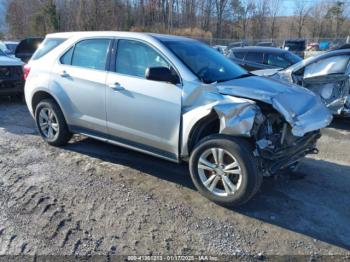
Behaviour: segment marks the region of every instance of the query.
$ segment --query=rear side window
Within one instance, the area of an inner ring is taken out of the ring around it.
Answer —
[[[263,63],[263,53],[257,52],[248,52],[245,58],[246,62],[247,61],[258,63]]]
[[[76,66],[100,70],[105,70],[110,42],[110,39],[90,39],[88,40],[84,40],[76,44],[73,52],[71,61],[71,65]],[[69,60],[69,51],[61,58],[64,58],[68,53],[67,60]]]
[[[46,38],[40,45],[33,55],[32,58],[32,60],[36,60],[42,57],[54,49],[66,40],[67,39],[59,38]]]
[[[277,67],[285,68],[291,65],[291,62],[290,62],[281,56],[274,54],[267,54],[266,64]]]
[[[242,59],[243,61],[245,54],[244,52],[233,52],[234,56],[235,57],[239,59]]]

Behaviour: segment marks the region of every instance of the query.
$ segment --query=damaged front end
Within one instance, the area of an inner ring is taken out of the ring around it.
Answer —
[[[280,81],[284,81],[297,84],[306,88],[318,95],[331,112],[335,115],[349,115],[350,108],[349,97],[350,86],[349,65],[349,55],[341,53],[337,55],[329,56],[331,54],[325,54],[327,57],[313,58],[302,61],[299,66],[297,65],[292,66],[291,69],[287,69],[280,71],[273,75],[271,77]]]
[[[274,174],[279,170],[293,165],[306,155],[312,153],[317,153],[316,144],[321,135],[319,130],[329,125],[332,120],[332,115],[319,98],[311,92],[298,86],[284,84],[270,79],[258,77],[248,77],[214,85],[206,85],[200,88],[196,88],[194,92],[186,96],[184,100],[183,123],[183,138],[188,140],[189,129],[191,122],[209,115],[214,112],[220,121],[219,133],[222,134],[247,138],[254,145],[254,152],[260,171],[267,176]]]
[[[312,153],[317,153],[316,142],[321,137],[320,130],[311,131],[300,137],[293,135],[291,126],[276,112],[265,112],[266,114],[263,121],[259,123],[255,126],[254,139],[256,146],[254,153],[258,161],[260,169],[266,177],[274,174],[279,171],[295,164],[306,155]]]

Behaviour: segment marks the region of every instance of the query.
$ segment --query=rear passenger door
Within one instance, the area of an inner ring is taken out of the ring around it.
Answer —
[[[112,40],[107,38],[95,38],[82,40],[69,49],[60,59],[58,64],[53,71],[55,81],[53,81],[54,88],[60,92],[61,102],[65,110],[67,119],[70,127],[80,132],[87,132],[98,135],[101,133],[107,133],[106,129],[106,112],[105,108],[106,102],[105,98],[106,92],[106,84],[107,73],[106,69],[109,49]]]

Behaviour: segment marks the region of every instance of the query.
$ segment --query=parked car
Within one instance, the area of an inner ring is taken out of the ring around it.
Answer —
[[[306,40],[304,39],[292,39],[288,40],[285,40],[282,46],[282,48],[292,52],[301,57],[302,58],[304,58],[304,53],[306,49]]]
[[[18,46],[19,42],[17,41],[5,41],[4,44],[5,44],[7,48],[10,52],[11,55],[15,55],[15,51],[17,46]]]
[[[24,83],[23,74],[23,68],[22,70],[23,63],[16,59],[10,57],[0,50],[0,96],[22,96],[23,94]]]
[[[230,59],[244,68],[249,71],[273,68],[285,68],[290,66],[302,60],[301,58],[290,52],[282,49],[277,48],[265,47],[259,47],[253,46],[251,47],[235,48],[231,49],[229,56]]]
[[[306,50],[309,51],[319,51],[320,49],[320,44],[316,42],[311,42],[313,43],[309,43],[307,46]]]
[[[227,46],[219,45],[214,45],[213,48],[219,52],[224,55],[226,54]]]
[[[127,32],[76,32],[49,34],[43,43],[26,66],[25,96],[28,108],[35,120],[40,134],[47,143],[56,146],[64,146],[74,133],[80,133],[107,142],[143,152],[175,162],[188,161],[191,176],[195,186],[203,195],[220,204],[237,206],[246,202],[259,190],[263,175],[272,175],[281,169],[293,167],[306,154],[316,152],[316,142],[320,136],[320,130],[331,122],[332,116],[317,96],[303,88],[262,77],[253,76],[206,44],[185,37]]]
[[[11,52],[3,41],[0,41],[0,51],[6,55],[10,55],[11,53]]]
[[[31,38],[27,38],[21,41],[17,46],[15,52],[15,56],[20,59],[25,63],[27,63],[30,59],[31,57],[37,49],[43,40],[43,38],[37,37],[33,37]]]
[[[276,47],[275,43],[273,42],[259,42],[254,46],[272,47]]]
[[[228,49],[239,47],[249,46],[247,45],[249,44],[245,41],[239,41],[237,42],[233,42],[228,45]]]
[[[254,74],[267,76],[287,82],[297,84],[311,90],[318,95],[319,95],[324,102],[334,115],[350,116],[350,97],[349,93],[350,87],[350,66],[349,62],[350,58],[350,49],[341,49],[339,50],[331,51],[306,59],[283,70],[272,70],[266,71],[262,70],[253,72]]]

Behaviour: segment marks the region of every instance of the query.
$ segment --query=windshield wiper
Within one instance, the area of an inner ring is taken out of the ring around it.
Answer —
[[[252,76],[254,76],[254,74],[248,72],[248,73],[243,74],[233,78],[227,79],[218,80],[217,82],[224,82],[232,80],[244,78]]]
[[[236,77],[233,79],[239,79],[248,77],[253,76],[255,75],[249,72],[244,74],[243,74]]]

